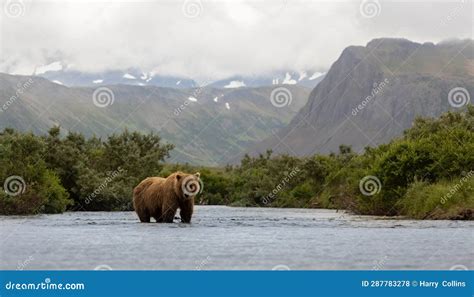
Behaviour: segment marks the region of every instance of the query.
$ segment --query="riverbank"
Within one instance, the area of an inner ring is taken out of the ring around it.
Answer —
[[[299,157],[286,155],[273,155],[271,150],[258,156],[244,156],[239,165],[212,168],[185,164],[170,164],[165,162],[174,145],[162,143],[158,135],[126,131],[109,137],[105,140],[94,138],[86,139],[83,135],[71,132],[65,137],[60,136],[60,127],[51,128],[48,135],[41,136],[5,129],[0,135],[0,146],[5,150],[0,156],[0,178],[3,182],[4,191],[0,191],[0,214],[59,213],[68,210],[97,211],[120,211],[132,209],[132,189],[145,178],[151,176],[167,176],[176,171],[192,173],[199,172],[204,185],[203,191],[198,198],[197,204],[275,207],[345,209],[356,214],[387,216],[405,216],[418,219],[445,219],[474,220],[474,106],[468,105],[466,109],[456,112],[447,112],[439,118],[418,118],[401,137],[375,147],[368,147],[362,152],[355,152],[349,147],[341,145],[337,153]]]

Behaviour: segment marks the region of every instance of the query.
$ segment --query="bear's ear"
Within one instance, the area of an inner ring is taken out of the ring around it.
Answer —
[[[177,175],[176,173],[176,177],[177,181],[181,181],[180,180],[182,177],[182,175],[178,173]]]
[[[197,178],[200,178],[200,173],[198,172],[194,174]]]

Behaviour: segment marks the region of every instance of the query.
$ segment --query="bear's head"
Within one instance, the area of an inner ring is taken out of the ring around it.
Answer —
[[[200,173],[198,172],[194,174],[190,174],[181,172],[177,172],[174,174],[175,184],[175,191],[178,196],[182,199],[192,199],[198,194],[202,192],[203,188],[203,184],[200,178]]]

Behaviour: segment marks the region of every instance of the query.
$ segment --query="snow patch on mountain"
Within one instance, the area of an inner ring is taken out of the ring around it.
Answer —
[[[243,82],[245,81],[232,81],[227,85],[223,87],[226,88],[235,88],[244,87],[247,85]]]
[[[136,79],[136,77],[128,73],[125,73],[123,76],[123,78],[130,79]]]
[[[321,76],[325,74],[325,72],[315,72],[310,78],[309,76],[309,80],[313,80],[316,79]]]
[[[296,80],[292,79],[291,75],[289,75],[291,74],[287,72],[283,81],[282,84],[296,84],[297,82]]]
[[[307,73],[306,72],[302,72],[298,74],[300,75],[299,76],[298,81],[300,81],[306,78],[307,77]]]

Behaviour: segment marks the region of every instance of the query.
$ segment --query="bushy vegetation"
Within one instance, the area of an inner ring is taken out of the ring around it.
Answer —
[[[23,134],[7,129],[0,135],[0,177],[3,182],[12,176],[22,177],[19,183],[22,190],[15,193],[0,192],[0,214],[28,214],[40,212],[50,213],[63,212],[68,206],[70,210],[122,210],[131,209],[131,196],[133,187],[140,181],[146,177],[158,174],[161,170],[163,161],[168,155],[173,145],[160,143],[160,138],[153,134],[143,135],[137,132],[132,132],[125,131],[120,134],[111,136],[105,141],[97,138],[85,139],[81,134],[71,133],[61,138],[59,127],[53,127],[46,136],[35,136],[29,133]]]
[[[242,161],[242,165],[233,171],[235,183],[229,192],[232,202],[236,202],[240,205],[252,205],[282,207],[315,207],[347,209],[359,214],[388,215],[405,215],[417,218],[473,218],[474,204],[473,174],[474,165],[474,107],[470,106],[463,112],[447,112],[437,119],[417,119],[401,138],[375,148],[367,148],[363,154],[354,154],[349,147],[341,146],[339,153],[326,156],[317,155],[306,158],[296,158],[285,156],[270,158],[270,153],[255,158],[245,157]],[[293,168],[300,168],[298,174],[277,191],[276,196],[268,205],[261,200],[274,190]],[[454,192],[448,202],[441,203],[441,198],[452,190]],[[374,181],[371,185],[363,182],[368,179]],[[238,182],[239,178],[243,178],[243,182]],[[366,185],[370,189],[363,189]]]
[[[221,204],[239,206],[290,207],[313,207],[346,209],[361,214],[388,215],[404,215],[415,218],[472,219],[474,206],[474,108],[470,105],[466,111],[456,113],[449,112],[436,119],[417,119],[402,137],[375,148],[367,148],[363,154],[355,154],[348,146],[341,146],[338,153],[301,158],[285,155],[273,156],[271,151],[256,157],[244,156],[239,166],[227,166],[223,168],[207,168],[191,166],[187,164],[164,164],[165,160],[173,146],[169,144],[163,144],[157,135],[125,131],[106,140],[96,138],[86,139],[81,135],[72,132],[61,138],[60,128],[52,128],[47,136],[38,137],[28,133],[23,134],[7,129],[0,136],[0,177],[4,182],[10,175],[21,176],[25,182],[25,190],[15,196],[0,192],[0,212],[5,214],[47,212],[60,212],[68,208],[72,210],[131,210],[132,189],[139,181],[148,176],[165,176],[177,170],[192,172],[199,171],[204,182],[204,190],[197,202],[203,204]]]
[[[19,134],[10,129],[6,129],[0,136],[0,176],[4,184],[3,183],[4,191],[0,191],[0,211],[4,214],[27,214],[43,212],[52,213],[63,212],[71,202],[68,198],[68,192],[62,187],[58,177],[53,170],[49,168],[44,158],[47,148],[44,140],[31,134]]]

